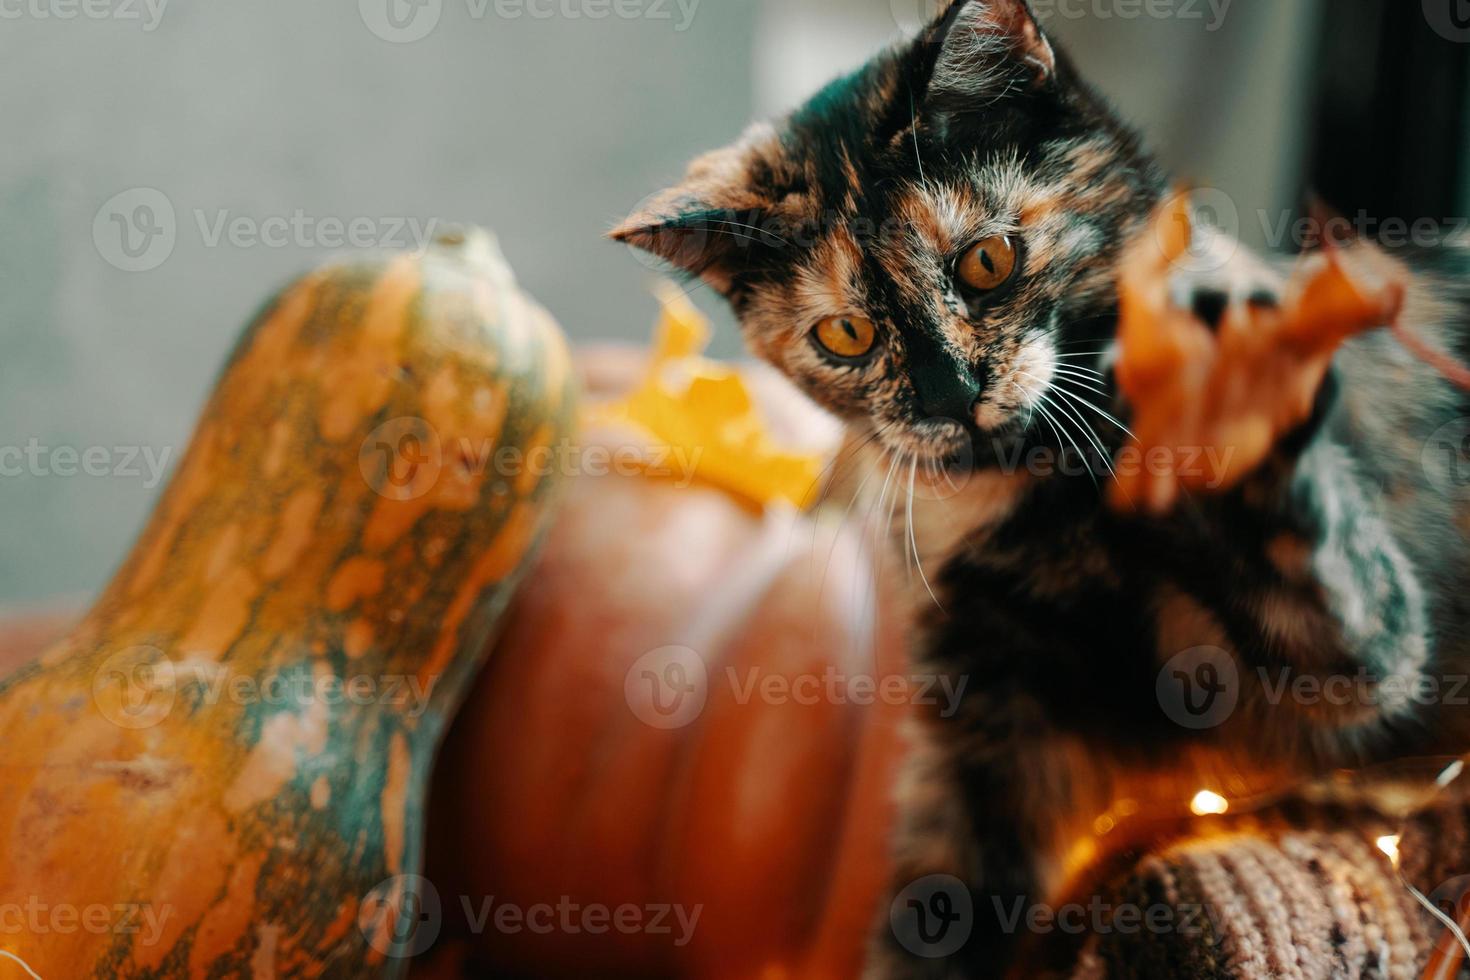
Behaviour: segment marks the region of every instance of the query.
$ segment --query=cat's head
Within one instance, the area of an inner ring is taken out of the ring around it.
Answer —
[[[1113,331],[1114,266],[1125,237],[1151,210],[1163,183],[1139,145],[1046,38],[1024,0],[953,0],[920,38],[883,53],[854,74],[833,82],[785,120],[753,127],[736,143],[695,160],[681,184],[655,196],[612,233],[613,237],[649,251],[721,290],[738,314],[749,345],[833,413],[875,433],[888,448],[933,460],[1014,441],[1083,411],[1053,386],[1087,399],[1086,383]]]

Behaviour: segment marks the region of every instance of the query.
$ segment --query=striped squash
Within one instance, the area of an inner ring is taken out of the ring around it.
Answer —
[[[84,620],[62,642],[0,683],[0,906],[24,916],[24,928],[0,927],[1,976],[21,960],[42,977],[256,976],[401,976],[410,957],[431,939],[435,910],[418,907],[426,785],[433,756],[548,517],[555,449],[568,432],[573,412],[567,350],[550,316],[517,290],[485,235],[443,241],[425,254],[333,265],[304,277],[277,297],[245,334],[206,407],[185,458],[130,556]]]

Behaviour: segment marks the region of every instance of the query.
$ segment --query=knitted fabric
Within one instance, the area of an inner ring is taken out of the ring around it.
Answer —
[[[1079,980],[1222,980],[1240,978],[1280,980],[1337,980],[1343,978],[1410,980],[1422,976],[1433,946],[1446,935],[1446,928],[1413,896],[1406,881],[1451,915],[1470,886],[1470,808],[1463,799],[1442,797],[1400,827],[1377,813],[1334,814],[1335,827],[1267,827],[1207,836],[1182,843],[1145,858],[1111,890],[1113,907],[1139,909],[1145,923],[1151,911],[1156,928],[1103,928],[1091,937],[1074,976]],[[1399,870],[1375,842],[1401,830]]]

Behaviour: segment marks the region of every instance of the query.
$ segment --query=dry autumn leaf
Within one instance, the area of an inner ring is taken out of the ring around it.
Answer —
[[[1372,285],[1356,280],[1331,247],[1301,260],[1279,304],[1232,304],[1214,333],[1190,310],[1173,303],[1168,280],[1191,243],[1189,195],[1177,194],[1158,212],[1150,226],[1128,249],[1121,264],[1118,382],[1132,409],[1132,427],[1147,466],[1123,468],[1110,496],[1115,507],[1161,513],[1171,510],[1182,492],[1235,487],[1265,460],[1278,440],[1308,419],[1335,351],[1351,336],[1391,324],[1403,303],[1403,286],[1395,281]],[[1225,472],[1204,474],[1183,464],[1207,451],[1222,462]]]

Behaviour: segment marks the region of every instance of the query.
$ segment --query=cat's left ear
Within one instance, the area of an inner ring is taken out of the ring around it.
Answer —
[[[1035,88],[1047,86],[1055,76],[1057,65],[1056,53],[1041,29],[1027,0],[954,0],[931,27],[925,39],[938,48],[929,87],[930,94],[958,99],[993,99],[1019,86]]]

